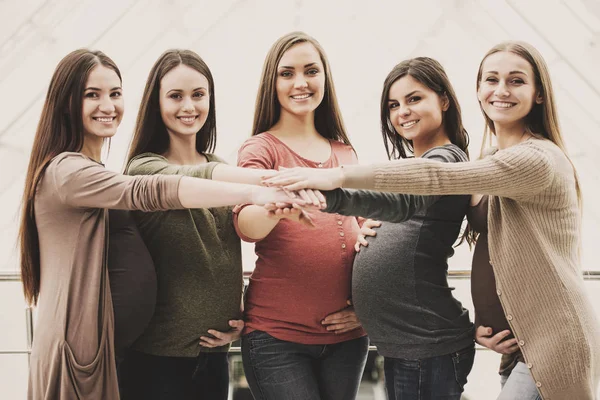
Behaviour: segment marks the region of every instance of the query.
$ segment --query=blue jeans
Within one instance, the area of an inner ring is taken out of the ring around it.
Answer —
[[[386,387],[389,400],[459,400],[474,362],[475,352],[474,344],[465,349],[445,355],[423,359],[412,360],[384,357],[384,366]]]
[[[522,362],[518,362],[509,375],[501,375],[501,382],[502,390],[497,400],[541,400],[541,397],[538,391],[533,378],[527,366]]]
[[[368,340],[367,336],[340,343],[327,345],[307,345],[279,340],[262,331],[254,331],[242,337],[242,351],[244,370],[250,389],[255,400],[348,400],[356,397],[368,352]]]
[[[198,357],[173,357],[157,356],[134,351],[130,351],[120,365],[119,383],[122,400],[134,399],[155,400],[227,400],[229,385],[229,365],[227,353],[221,352],[208,353],[203,351]]]

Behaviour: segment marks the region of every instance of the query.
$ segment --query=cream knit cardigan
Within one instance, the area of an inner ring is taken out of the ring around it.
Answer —
[[[508,321],[543,399],[589,400],[595,398],[600,371],[600,329],[590,302],[585,293],[579,259],[581,217],[576,194],[574,172],[571,164],[559,147],[547,140],[532,138],[480,160],[460,163],[443,163],[419,158],[382,163],[368,166],[344,166],[344,187],[424,195],[479,194],[490,195],[488,216],[490,261],[496,277],[497,292]]]

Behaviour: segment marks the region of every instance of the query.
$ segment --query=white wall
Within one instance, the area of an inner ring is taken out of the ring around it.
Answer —
[[[0,178],[0,270],[13,271],[17,269],[16,240],[20,197],[31,144],[49,80],[56,63],[71,50],[82,46],[102,50],[115,60],[123,72],[126,108],[125,118],[112,144],[107,166],[115,170],[122,169],[145,79],[152,64],[165,49],[173,47],[188,48],[198,52],[211,67],[216,83],[218,134],[217,153],[235,164],[237,148],[249,135],[257,86],[264,56],[275,39],[291,30],[303,30],[317,38],[328,53],[341,106],[350,137],[363,164],[385,159],[379,128],[378,103],[383,80],[391,68],[403,59],[423,55],[434,57],[444,65],[455,88],[463,109],[465,124],[472,137],[471,155],[477,156],[484,124],[475,98],[475,75],[482,56],[493,44],[508,39],[527,40],[540,49],[550,66],[566,141],[579,172],[584,193],[584,269],[599,270],[594,250],[595,239],[600,233],[600,219],[594,200],[598,193],[600,136],[600,75],[596,71],[600,61],[600,5],[594,0],[503,0],[435,0],[419,1],[393,0],[371,1],[343,0],[224,0],[218,1],[196,0],[106,0],[102,1],[80,0],[5,0],[0,2]],[[22,307],[18,284],[0,283],[0,350],[23,348]],[[22,398],[26,363],[23,356],[0,356],[0,391],[11,390],[9,398]],[[478,361],[469,390],[482,390],[469,398],[490,398],[496,384],[495,361]],[[452,260],[451,269],[470,268],[470,253],[463,245]],[[245,269],[252,270],[254,257],[251,246],[245,246]],[[471,303],[468,289],[462,286],[457,292],[466,303]]]

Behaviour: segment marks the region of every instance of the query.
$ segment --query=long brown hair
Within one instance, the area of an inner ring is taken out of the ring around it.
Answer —
[[[325,91],[323,99],[315,111],[314,121],[316,130],[325,138],[339,141],[351,146],[350,140],[348,138],[339,107],[330,67],[328,60],[323,49],[317,40],[303,32],[292,32],[281,37],[273,44],[268,53],[264,63],[256,101],[252,135],[256,135],[268,130],[279,120],[281,107],[277,97],[276,85],[278,65],[285,52],[295,45],[301,43],[309,43],[313,45],[319,54],[325,72]]]
[[[446,134],[451,142],[462,150],[468,156],[469,135],[463,125],[461,108],[452,85],[442,65],[434,59],[427,57],[418,57],[405,60],[395,66],[385,79],[382,92],[380,106],[380,118],[382,135],[387,154],[389,159],[408,158],[407,151],[413,154],[413,143],[399,134],[394,127],[390,119],[389,100],[389,93],[392,85],[400,79],[406,76],[410,76],[434,92],[441,98],[445,97],[448,101],[448,108],[443,115],[443,122]],[[473,237],[474,233],[468,222],[456,247],[466,241],[471,246],[474,241]]]
[[[137,155],[147,152],[162,154],[168,150],[170,139],[160,113],[160,85],[164,76],[173,69],[180,65],[185,65],[195,70],[207,78],[209,85],[209,111],[206,121],[196,135],[196,151],[201,153],[214,151],[216,144],[216,117],[214,80],[210,69],[198,54],[189,50],[171,49],[164,52],[154,64],[148,76],[138,113],[136,123],[128,157],[128,161]]]
[[[407,158],[407,150],[413,153],[413,146],[412,141],[406,139],[397,132],[390,119],[389,102],[389,93],[392,85],[398,80],[406,76],[410,76],[434,92],[441,98],[446,97],[450,105],[443,115],[444,127],[450,141],[462,150],[468,155],[469,136],[462,122],[461,108],[454,90],[444,69],[438,61],[428,57],[419,57],[403,61],[395,66],[385,79],[382,92],[380,114],[382,135],[387,154],[389,159]]]
[[[553,90],[549,72],[546,62],[537,49],[528,43],[519,41],[508,41],[499,44],[490,49],[483,58],[480,64],[477,76],[477,90],[479,90],[483,72],[483,64],[490,55],[500,52],[510,52],[522,58],[531,65],[535,78],[535,87],[543,101],[540,103],[534,102],[533,108],[525,118],[526,131],[535,136],[546,138],[558,146],[569,160],[573,168],[575,178],[576,192],[580,207],[582,202],[579,180],[575,167],[569,157],[566,148],[561,132],[556,109]],[[483,139],[482,150],[491,131],[495,135],[494,122],[485,114],[480,102],[480,107],[486,122],[486,127]]]
[[[26,177],[19,237],[21,262],[21,277],[26,301],[30,304],[37,304],[40,287],[40,265],[39,242],[34,212],[34,204],[36,188],[47,166],[54,157],[63,152],[80,152],[84,142],[84,134],[82,114],[83,95],[90,72],[98,65],[102,65],[115,71],[121,80],[121,74],[115,63],[102,52],[79,49],[70,53],[59,62],[51,79],[34,139]]]

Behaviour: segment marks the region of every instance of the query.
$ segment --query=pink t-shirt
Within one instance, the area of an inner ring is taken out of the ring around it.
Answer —
[[[333,344],[364,336],[364,330],[358,329],[342,334],[329,333],[321,322],[326,316],[345,308],[347,300],[351,298],[351,283],[352,267],[355,254],[354,247],[359,230],[357,218],[319,212],[310,212],[316,227],[312,228],[283,218],[263,240],[255,241],[241,234],[238,228],[237,215],[244,206],[237,206],[234,210],[235,227],[243,241],[256,242],[255,249],[257,257],[256,266],[250,279],[245,306],[246,333],[256,330],[264,331],[279,339],[304,344]],[[340,142],[331,141],[331,157],[322,164],[301,157],[273,135],[266,132],[249,138],[241,147],[238,154],[238,166],[251,168],[276,169],[280,167],[317,167],[330,168],[345,164],[357,164],[357,158],[351,147]]]

